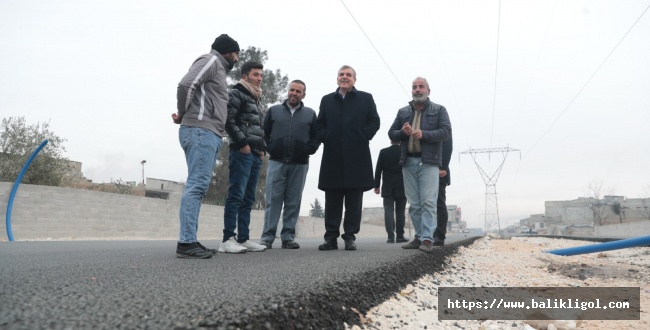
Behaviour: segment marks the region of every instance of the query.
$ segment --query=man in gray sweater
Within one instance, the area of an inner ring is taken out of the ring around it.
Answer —
[[[180,124],[179,135],[180,144],[184,151],[188,170],[188,175],[180,206],[180,232],[176,252],[176,257],[200,259],[210,258],[218,250],[206,248],[197,241],[198,218],[202,199],[207,192],[218,153],[220,149],[225,131],[225,124],[229,97],[226,76],[237,61],[240,49],[238,43],[225,33],[215,39],[210,52],[197,58],[178,85],[177,94],[177,113],[172,114],[173,123]]]

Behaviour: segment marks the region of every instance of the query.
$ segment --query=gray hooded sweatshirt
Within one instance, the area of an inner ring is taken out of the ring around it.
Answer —
[[[225,133],[225,122],[227,114],[227,105],[229,98],[226,78],[228,63],[226,59],[214,49],[211,52],[201,56],[193,63],[188,72],[178,84],[177,95],[177,107],[178,113],[182,118],[181,125],[204,128],[210,130],[222,138]]]

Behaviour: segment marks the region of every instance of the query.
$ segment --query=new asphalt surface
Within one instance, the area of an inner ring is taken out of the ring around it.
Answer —
[[[363,314],[372,307],[384,301],[408,284],[423,276],[442,269],[445,257],[456,252],[457,247],[470,245],[477,237],[448,235],[447,244],[432,254],[402,249],[400,244],[387,244],[384,238],[357,238],[357,251],[343,251],[343,242],[339,238],[339,251],[317,251],[322,239],[297,239],[302,248],[295,250],[281,249],[279,240],[274,243],[273,249],[262,252],[250,252],[238,255],[220,253],[210,259],[196,260],[175,258],[175,241],[87,241],[9,242],[0,243],[0,329],[318,329],[342,329],[344,324],[359,324],[360,318],[356,311]],[[218,241],[202,241],[208,248],[218,248]]]

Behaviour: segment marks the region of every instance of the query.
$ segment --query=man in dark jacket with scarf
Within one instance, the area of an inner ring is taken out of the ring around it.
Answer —
[[[265,251],[266,247],[249,240],[249,229],[251,209],[255,199],[255,194],[263,157],[266,151],[262,126],[262,105],[260,101],[262,94],[261,86],[263,65],[255,62],[247,62],[242,65],[241,72],[242,76],[240,81],[231,89],[227,110],[227,115],[225,128],[230,138],[229,171],[229,180],[230,184],[224,210],[224,222],[223,239],[218,252],[229,253],[236,253]]]
[[[445,107],[434,103],[429,100],[430,90],[426,78],[418,77],[412,82],[412,93],[413,101],[407,106],[400,109],[388,133],[390,140],[401,140],[401,153],[400,164],[402,165],[406,196],[410,205],[409,212],[415,231],[414,241],[402,247],[408,249],[419,249],[430,254],[433,250],[433,235],[437,225],[437,201],[439,185],[439,169],[442,164],[442,143],[451,136],[451,124]]]
[[[275,238],[281,212],[283,216],[281,236],[281,247],[287,249],[299,249],[299,245],[295,240],[295,228],[299,215],[302,195],[309,166],[309,156],[314,154],[320,145],[316,135],[316,114],[314,110],[304,106],[302,100],[306,94],[306,84],[300,80],[295,80],[290,83],[287,100],[281,104],[270,107],[264,118],[264,135],[270,157],[267,169],[266,184],[266,207],[264,217],[264,226],[260,244],[270,249]]]
[[[374,187],[372,161],[368,142],[373,138],[380,126],[380,120],[372,94],[356,90],[354,86],[356,79],[356,72],[349,66],[345,65],[338,70],[337,83],[340,88],[322,98],[317,122],[318,126],[318,138],[323,144],[323,153],[320,171],[318,189],[325,191],[325,242],[319,246],[319,250],[331,250],[338,249],[337,241],[345,202],[345,213],[343,221],[344,234],[342,236],[346,250],[356,250],[355,236],[360,230],[363,194]]]

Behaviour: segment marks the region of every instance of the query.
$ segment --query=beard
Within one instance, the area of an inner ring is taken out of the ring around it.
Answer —
[[[226,58],[226,59],[229,64],[229,65],[226,71],[227,71],[228,74],[232,69],[233,69],[235,64],[238,61],[234,61],[228,58]]]
[[[296,106],[300,105],[300,101],[298,101],[295,99],[289,98],[287,103],[293,108],[298,107]]]
[[[418,95],[420,96],[414,95],[413,97],[413,101],[416,103],[421,103],[425,102],[428,98],[428,96],[424,95]]]

